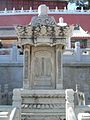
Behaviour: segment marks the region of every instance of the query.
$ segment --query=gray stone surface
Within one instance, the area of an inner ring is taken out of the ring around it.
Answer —
[[[5,63],[4,64],[0,64],[0,82],[2,89],[3,92],[4,90],[4,85],[7,84],[8,84],[8,91],[11,91],[15,88],[19,88],[17,87],[21,88],[22,86],[22,82],[23,78],[22,74],[23,74],[22,64],[12,63],[9,64]]]
[[[65,89],[73,88],[75,91],[76,87],[76,84],[80,85],[79,86],[80,91],[84,92],[85,94],[86,100],[86,104],[89,104],[90,102],[90,64],[86,64],[71,63],[67,64],[64,64],[64,68],[63,71],[64,71],[63,76],[63,85],[64,89]],[[14,63],[16,64],[12,63],[14,64],[0,64],[0,82],[2,90],[3,92],[4,90],[4,84],[8,84],[9,88],[8,87],[9,91],[11,91],[15,88],[19,88],[20,87],[21,89],[23,82],[23,75],[22,77],[23,71],[23,66],[22,64],[18,64]]]
[[[71,88],[75,90],[76,88],[76,84],[80,85],[79,86],[79,89],[80,91],[85,93],[86,100],[86,104],[89,104],[90,102],[90,64],[86,64],[82,63],[84,64],[80,63],[81,64],[77,63],[71,63],[73,64],[68,63],[70,64],[64,64],[64,71],[63,76],[64,80],[63,78],[64,89],[70,89]]]

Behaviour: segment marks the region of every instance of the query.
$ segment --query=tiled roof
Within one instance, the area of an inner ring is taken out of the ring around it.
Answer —
[[[75,27],[72,34],[72,38],[85,38],[90,39],[90,35],[86,32],[88,31],[84,31],[81,26],[78,25],[76,26]]]

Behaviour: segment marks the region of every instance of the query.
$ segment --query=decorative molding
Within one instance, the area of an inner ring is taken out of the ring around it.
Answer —
[[[53,17],[46,15],[41,15],[39,16],[34,16],[31,21],[31,25],[34,26],[52,26],[56,25],[56,23],[54,17]]]
[[[21,120],[64,120],[66,118],[64,118],[60,115],[40,115],[36,116],[38,115],[32,116],[34,115],[29,115],[25,114],[27,115],[23,114],[22,117],[23,119]]]
[[[27,104],[28,103],[24,104],[26,103],[22,104],[22,109],[65,109],[65,104],[63,103],[64,104],[60,103],[50,103],[52,104],[42,103],[43,104],[37,103],[38,104],[33,103],[29,104],[31,103]]]
[[[27,44],[35,46],[42,45],[42,44],[52,46],[57,44],[66,45],[66,41],[68,36],[71,36],[68,34],[71,34],[71,30],[72,28],[68,26],[61,26],[56,23],[54,18],[50,16],[46,15],[39,15],[41,16],[37,16],[33,17],[30,24],[26,26],[23,26],[19,25],[14,28],[16,28],[16,32],[18,36],[18,42],[21,46]],[[45,42],[44,39],[47,39]],[[41,40],[42,37],[42,42]]]

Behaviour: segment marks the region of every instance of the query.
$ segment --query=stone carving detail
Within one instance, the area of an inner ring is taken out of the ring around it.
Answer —
[[[64,36],[63,37],[65,36],[66,38],[67,32],[67,28],[69,27],[65,26],[67,27],[61,27],[57,25],[53,26],[49,26],[45,25],[39,26],[40,25],[36,26],[30,26],[32,25],[24,26],[19,26],[19,24],[16,28],[17,33],[19,37],[27,36],[30,37],[30,38],[36,36],[34,37],[43,36],[51,36],[56,38],[62,36],[60,37]]]
[[[58,51],[58,79],[61,79],[61,53],[62,52]]]
[[[51,115],[53,116],[49,115],[36,116],[38,115],[35,116],[31,115],[22,115],[23,119],[21,120],[65,120],[61,117],[63,116],[55,115]]]
[[[50,75],[51,73],[51,62],[50,58],[45,58],[43,57],[39,58],[37,56],[34,62],[35,63],[34,67],[35,65],[34,69],[35,67],[34,73],[35,71],[35,77],[37,78],[41,76],[47,76],[48,77],[52,75]],[[48,68],[48,69],[47,70],[47,68]]]
[[[55,104],[45,104],[47,103],[43,104],[37,103],[39,104],[22,104],[22,109],[42,109],[43,110],[48,109],[46,110],[51,109],[61,109],[59,108],[64,109],[65,108],[64,104],[57,103]]]
[[[28,25],[26,28],[27,37],[28,36],[32,36],[33,32],[33,29],[31,25]]]
[[[28,25],[30,26],[23,27],[23,26],[19,28],[18,27],[16,28],[18,33],[18,44],[21,45],[28,44],[36,46],[38,45],[45,44],[51,46],[58,44],[61,44],[66,45],[66,39],[68,28],[66,27],[67,28],[62,28],[59,26],[43,26],[45,25],[41,26],[34,26]],[[43,40],[42,38],[43,36]]]
[[[16,30],[18,37],[24,36],[25,35],[24,26],[21,26],[19,25],[15,27],[16,29]]]
[[[66,37],[68,31],[67,30],[68,27],[67,26],[61,27],[62,26],[57,26],[53,29],[55,29],[55,36],[58,37],[56,36],[61,37],[59,36],[63,37],[61,36]]]
[[[31,23],[32,26],[52,26],[56,25],[55,19],[54,18],[47,15],[43,15],[39,16],[38,17],[36,16],[32,18]]]
[[[28,79],[28,51],[25,51],[25,65],[24,74],[24,78],[27,79]]]
[[[33,63],[34,61],[34,71],[33,75],[34,85],[37,86],[39,85],[44,86],[51,86],[52,76],[52,68],[51,57],[51,53],[50,53],[46,51],[38,51],[34,54],[35,56]]]

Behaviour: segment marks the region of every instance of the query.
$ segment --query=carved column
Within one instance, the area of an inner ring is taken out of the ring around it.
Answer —
[[[56,89],[62,89],[63,87],[63,76],[62,63],[62,46],[58,45],[56,47]]]
[[[30,66],[31,68],[30,61],[30,45],[24,45],[24,57],[25,55],[24,60],[24,72],[23,76],[24,74],[23,87],[25,88],[29,88],[30,86]]]

